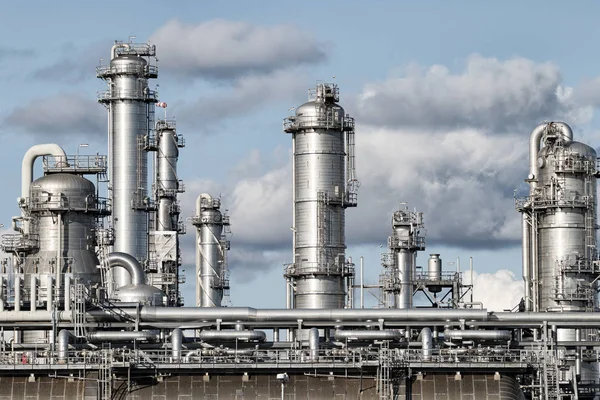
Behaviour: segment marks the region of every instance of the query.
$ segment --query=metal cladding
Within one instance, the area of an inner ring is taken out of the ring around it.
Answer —
[[[336,103],[340,99],[337,84],[323,83],[309,91],[309,102],[297,107],[295,115],[284,120],[284,131],[292,134],[293,168],[293,263],[286,268],[286,277],[288,288],[288,306],[296,308],[344,308],[347,288],[346,280],[354,276],[353,266],[345,259],[345,208],[356,206],[358,182],[355,177],[354,160],[354,120],[344,113],[344,109]]]
[[[529,195],[515,202],[523,217],[523,274],[526,285],[525,299],[512,310],[489,312],[472,299],[473,265],[470,261],[471,285],[463,284],[459,258],[453,271],[443,271],[440,254],[432,254],[424,268],[416,265],[416,253],[425,249],[423,215],[404,206],[395,211],[379,284],[365,284],[361,257],[361,308],[353,308],[354,273],[352,260],[345,255],[345,208],[356,206],[358,184],[354,166],[354,120],[343,112],[336,84],[319,84],[310,93],[310,100],[284,121],[284,130],[292,135],[293,171],[293,263],[286,266],[287,308],[228,307],[229,275],[227,264],[229,218],[221,209],[221,200],[202,193],[191,221],[196,228],[196,305],[182,308],[179,280],[180,252],[178,235],[184,232],[177,195],[184,190],[176,169],[182,140],[173,121],[165,119],[152,126],[156,94],[148,89],[148,80],[157,76],[153,45],[116,42],[109,66],[98,67],[98,75],[110,85],[98,100],[109,108],[110,173],[107,180],[105,156],[67,156],[58,144],[35,145],[24,155],[19,203],[22,215],[12,218],[15,234],[2,236],[2,249],[13,257],[0,261],[0,367],[3,371],[0,398],[48,397],[109,399],[130,397],[193,398],[271,397],[281,389],[281,398],[306,397],[306,393],[363,398],[416,398],[589,399],[600,393],[598,370],[600,313],[596,312],[597,283],[600,273],[596,244],[596,153],[591,147],[574,141],[571,129],[562,122],[540,124],[530,136]],[[97,197],[100,190],[82,176],[95,173],[98,183],[107,181],[115,212],[108,222],[111,204]],[[153,187],[148,199],[147,152],[153,152]],[[378,307],[364,309],[364,288],[379,299]],[[44,176],[33,181],[34,161],[43,155]]]
[[[148,150],[155,152],[153,193],[154,197],[154,211],[151,215],[153,221],[149,235],[149,268],[152,272],[149,276],[152,284],[166,293],[169,305],[177,306],[183,304],[183,299],[179,290],[179,284],[182,280],[179,275],[179,268],[181,261],[181,253],[179,243],[179,234],[185,233],[185,226],[180,219],[180,208],[177,196],[185,190],[182,181],[178,179],[177,166],[179,154],[179,148],[184,147],[184,141],[182,136],[177,134],[175,120],[157,120],[155,138],[149,139]]]
[[[385,305],[389,307],[406,309],[412,307],[414,280],[416,276],[416,261],[417,251],[425,250],[425,239],[420,232],[424,230],[423,213],[408,210],[407,206],[401,207],[392,215],[392,234],[388,239],[388,246],[390,253],[383,256],[383,264],[388,270],[383,281],[385,300]]]
[[[31,218],[30,230],[32,235],[38,239],[38,249],[25,259],[24,274],[40,274],[57,273],[53,268],[59,268],[62,273],[72,273],[74,277],[84,282],[100,282],[100,275],[98,267],[99,262],[94,250],[95,245],[94,238],[97,217],[101,210],[98,205],[95,186],[92,182],[76,174],[58,173],[47,175],[36,180],[31,185],[30,194],[27,204],[27,208]]]
[[[530,174],[527,180],[530,186],[529,196],[517,199],[516,204],[518,210],[523,213],[523,273],[525,284],[526,310],[541,311],[569,310],[574,311],[593,311],[597,305],[593,284],[599,275],[597,259],[596,234],[596,177],[596,151],[587,145],[573,141],[573,134],[569,126],[561,122],[551,122],[539,125],[531,134],[530,149]]]
[[[114,231],[114,251],[127,253],[132,255],[142,262],[148,258],[148,232],[147,213],[149,202],[147,191],[148,171],[145,142],[153,125],[154,108],[157,98],[157,93],[149,89],[148,80],[157,77],[157,67],[148,63],[155,55],[155,47],[147,44],[117,43],[112,48],[110,65],[97,67],[97,76],[108,83],[108,90],[100,93],[98,101],[108,107],[109,119],[108,135],[109,139],[109,177],[111,184],[109,189],[113,207],[112,214],[112,227]],[[113,271],[112,280],[117,288],[129,284],[129,275],[121,267]]]
[[[177,194],[183,192],[183,188],[177,174],[177,164],[179,153],[179,148],[184,146],[183,138],[177,134],[175,121],[167,120],[159,120],[156,125],[156,139],[157,143],[156,168],[156,180],[155,187],[157,203],[156,228],[157,231],[177,231],[179,228],[179,218],[180,210],[177,203]]]
[[[229,227],[229,217],[220,212],[220,200],[206,194],[202,194],[197,198],[196,214],[192,219],[192,224],[197,227],[196,238],[196,307],[221,307],[224,295],[229,291],[229,274],[226,255],[229,248],[229,242],[226,237]]]

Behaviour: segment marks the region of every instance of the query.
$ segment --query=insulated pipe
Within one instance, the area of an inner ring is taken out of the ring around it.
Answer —
[[[128,342],[136,340],[141,341],[150,341],[155,342],[159,340],[159,335],[157,332],[147,331],[95,331],[93,332],[89,332],[86,336],[87,342]]]
[[[356,340],[360,341],[365,340],[400,340],[403,335],[399,330],[336,330],[334,334],[335,341]]]
[[[25,154],[22,161],[21,196],[18,200],[19,206],[23,205],[26,200],[30,195],[30,186],[33,179],[33,175],[34,163],[37,158],[41,156],[50,155],[60,160],[61,158],[66,163],[66,153],[58,144],[40,144],[31,147]],[[25,217],[25,212],[22,208],[21,217],[23,220],[23,228],[16,227],[16,220],[20,217],[13,217],[13,227],[15,230],[25,234],[29,234],[29,221]]]
[[[68,350],[69,342],[72,336],[70,332],[66,329],[62,329],[58,335],[58,364],[62,364],[67,362],[68,354]]]
[[[16,312],[20,312],[21,302],[21,277],[19,276],[15,276],[14,279],[14,311]]]
[[[66,153],[58,144],[40,144],[31,147],[25,154],[22,163],[21,197],[23,199],[29,198],[30,186],[33,179],[33,174],[34,162],[38,157],[50,155],[66,163]]]
[[[71,285],[71,277],[69,274],[65,274],[64,289],[64,310],[68,312],[70,312],[71,308],[71,289],[70,291]]]
[[[108,268],[122,267],[128,271],[131,277],[131,284],[135,286],[140,285],[146,284],[146,277],[144,272],[138,260],[132,256],[128,254],[119,252],[113,252],[108,255],[107,260]]]
[[[116,58],[116,50],[119,48],[124,48],[128,50],[130,49],[130,45],[125,43],[117,43],[111,47],[111,60]]]
[[[531,294],[531,227],[527,220],[527,215],[524,211],[522,214],[522,274],[525,285],[525,290],[524,294],[525,298],[525,310],[530,312],[532,307]]]
[[[258,341],[263,342],[266,340],[266,336],[265,332],[261,331],[236,331],[232,330],[216,331],[206,330],[200,332],[197,337],[201,340],[209,341],[218,340],[227,340]]]
[[[562,135],[565,139],[564,141],[567,142],[572,142],[573,140],[573,134],[572,130],[569,125],[563,122],[553,122],[552,125],[560,131]]]
[[[549,124],[547,123],[542,123],[535,128],[532,132],[530,136],[529,153],[529,166],[530,164],[528,180],[529,178],[530,182],[529,181],[530,189],[530,194],[532,194],[537,184],[539,170],[537,162],[538,154],[540,150],[540,141],[547,128]]]
[[[177,328],[172,331],[171,337],[172,351],[172,355],[173,361],[178,362],[180,361],[181,357],[182,346],[183,340],[183,333],[181,329]]]
[[[208,308],[186,307],[174,308],[148,307],[144,306],[140,311],[140,315],[143,321],[150,322],[195,322],[220,319],[224,321],[242,321],[279,322],[304,320],[305,321],[361,321],[382,319],[407,321],[456,320],[460,319],[480,321],[487,321],[488,315],[486,310],[446,309],[290,309],[259,309],[239,307],[223,308],[218,307]]]
[[[53,278],[51,275],[47,275],[46,280],[46,299],[47,311],[50,312],[52,311],[53,303]]]
[[[31,275],[30,280],[30,308],[31,312],[36,310],[37,296],[37,278],[35,275]]]
[[[422,345],[422,357],[423,361],[430,361],[432,356],[433,343],[432,332],[430,328],[426,327],[421,330],[420,334]]]
[[[319,331],[318,329],[313,327],[309,331],[309,338],[310,360],[312,361],[318,361],[319,357]]]
[[[445,340],[461,340],[471,340],[494,341],[509,341],[512,337],[512,332],[508,330],[444,330],[444,336]]]

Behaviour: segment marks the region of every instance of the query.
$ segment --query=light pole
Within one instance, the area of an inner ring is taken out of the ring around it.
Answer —
[[[277,374],[276,378],[281,384],[281,400],[284,400],[285,396],[285,384],[289,381],[289,377],[287,373],[280,373],[278,374]]]
[[[89,144],[85,143],[81,144],[79,144],[76,151],[76,157],[75,161],[76,167],[79,167],[79,151],[81,147],[89,147]]]

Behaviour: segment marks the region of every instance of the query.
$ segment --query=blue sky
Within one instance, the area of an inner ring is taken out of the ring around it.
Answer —
[[[365,256],[368,278],[372,283],[380,273],[379,258],[389,234],[389,217],[401,200],[425,212],[429,246],[418,262],[424,264],[428,253],[441,253],[445,261],[474,259],[479,274],[507,270],[515,273],[515,282],[487,280],[484,284],[521,286],[518,217],[512,206],[513,189],[521,187],[527,169],[526,149],[529,132],[542,120],[561,119],[573,126],[576,138],[597,148],[600,137],[597,115],[600,60],[592,46],[599,34],[597,2],[521,1],[485,2],[478,1],[262,2],[135,1],[127,2],[32,1],[3,3],[0,19],[0,79],[3,95],[0,99],[0,135],[5,151],[2,159],[4,194],[0,199],[0,223],[8,224],[12,215],[16,216],[21,157],[35,143],[56,142],[73,155],[81,142],[91,144],[80,152],[106,154],[106,116],[103,107],[96,103],[96,92],[105,88],[93,69],[102,57],[106,62],[113,41],[134,37],[157,44],[160,99],[169,103],[168,115],[176,118],[187,145],[180,154],[180,173],[189,190],[181,199],[184,218],[191,216],[194,198],[204,191],[221,196],[232,217],[232,299],[235,305],[270,307],[284,306],[284,288],[281,264],[291,259],[291,186],[289,155],[292,140],[281,131],[281,120],[306,99],[306,91],[318,80],[334,80],[340,85],[341,103],[357,121],[357,174],[362,183],[358,209],[347,210],[348,256]],[[192,304],[193,228],[190,224],[183,245],[187,276],[186,304]]]

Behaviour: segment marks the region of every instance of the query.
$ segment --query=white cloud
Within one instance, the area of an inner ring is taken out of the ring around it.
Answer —
[[[522,280],[515,277],[514,273],[508,270],[499,270],[494,273],[480,273],[474,272],[473,276],[474,288],[474,301],[483,303],[484,308],[490,311],[494,311],[499,312],[512,309],[519,304],[524,295],[524,285]],[[471,281],[469,273],[464,273],[464,283],[469,285]]]
[[[473,55],[467,59],[464,71],[454,74],[444,65],[434,65],[426,69],[413,66],[407,68],[404,76],[367,84],[357,101],[357,116],[363,124],[392,127],[423,127],[441,131],[460,128],[478,128],[497,133],[511,132],[534,125],[544,119],[568,118],[572,122],[585,122],[590,116],[590,108],[574,106],[571,96],[573,91],[562,86],[562,78],[558,67],[550,63],[536,63],[526,58],[516,57],[505,61]]]
[[[290,99],[298,98],[299,93],[307,93],[303,83],[307,81],[305,74],[295,69],[276,71],[268,74],[245,76],[233,81],[231,86],[219,86],[217,90],[209,94],[205,94],[199,99],[183,106],[177,115],[188,124],[193,123],[195,127],[202,126],[205,131],[213,124],[220,122],[229,118],[236,118],[257,110],[269,103],[281,101],[290,102]]]
[[[161,66],[176,74],[208,78],[229,79],[252,73],[267,73],[280,69],[301,64],[317,63],[325,59],[325,52],[322,45],[311,35],[292,25],[260,26],[244,22],[229,21],[220,19],[191,24],[175,19],[169,21],[155,32],[150,38],[150,42],[156,45],[161,57]]]
[[[353,243],[363,243],[369,241],[382,241],[390,232],[389,223],[391,214],[398,206],[398,201],[406,202],[424,213],[428,241],[463,247],[496,247],[517,242],[519,238],[519,217],[513,206],[513,190],[521,183],[526,171],[526,141],[515,135],[498,136],[486,135],[476,130],[458,130],[435,134],[417,130],[399,129],[395,130],[358,126],[356,142],[358,176],[362,183],[360,191],[358,208],[347,212],[348,230],[348,240]]]

